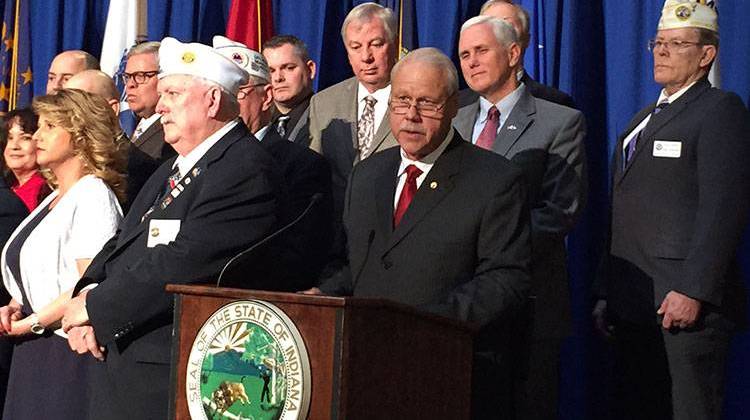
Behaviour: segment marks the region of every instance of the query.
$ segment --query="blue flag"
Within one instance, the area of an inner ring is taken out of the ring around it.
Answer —
[[[29,2],[24,0],[16,0],[15,29],[15,41],[13,49],[14,65],[11,74],[13,81],[11,88],[11,109],[26,107],[30,106],[33,96],[33,75],[31,65],[31,44],[30,33]]]

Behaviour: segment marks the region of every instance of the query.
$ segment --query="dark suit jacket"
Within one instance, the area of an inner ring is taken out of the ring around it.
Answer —
[[[485,326],[500,318],[512,317],[522,306],[529,290],[528,262],[530,257],[528,212],[521,172],[505,159],[477,148],[456,135],[422,183],[398,227],[394,229],[392,223],[397,171],[401,160],[399,147],[388,150],[367,159],[354,168],[347,192],[344,220],[349,253],[348,268],[320,286],[325,293],[385,298],[422,308],[449,317]]]
[[[109,414],[98,413],[103,418],[165,418],[169,399],[167,377],[133,378],[131,374],[140,363],[169,366],[171,350],[173,296],[163,290],[167,283],[198,283],[213,282],[224,264],[234,255],[270,233],[276,224],[278,182],[272,158],[251,136],[243,124],[238,124],[207,152],[197,165],[201,169],[198,177],[192,170],[192,182],[164,209],[157,207],[144,221],[140,220],[162,192],[175,159],[170,159],[158,169],[145,185],[125,218],[119,231],[93,260],[76,289],[92,282],[100,284],[86,295],[87,310],[98,341],[107,348],[107,363],[108,379],[95,383],[96,394],[102,396],[109,407],[97,407]],[[158,220],[179,220],[181,224],[176,238],[168,244],[147,248],[147,238],[153,233],[151,222]],[[262,266],[263,261],[256,261],[244,270],[245,279],[254,278],[254,265]],[[247,287],[273,288],[273,284],[246,284]],[[165,389],[157,389],[149,383],[163,384]],[[118,384],[114,390],[108,384]],[[145,417],[137,413],[152,413]]]
[[[524,75],[522,76],[521,80],[528,88],[532,96],[551,102],[572,108],[576,108],[573,98],[568,94],[551,86],[544,85],[536,81],[524,71]]]
[[[583,115],[579,111],[533,97],[526,88],[493,142],[493,151],[509,159],[523,169],[529,189],[532,233],[532,293],[536,296],[534,312],[534,334],[538,337],[564,337],[570,332],[571,314],[566,259],[565,237],[573,229],[585,204],[587,190],[585,145],[585,123]],[[466,104],[460,108],[453,122],[455,128],[462,137],[471,138],[475,122],[479,114],[479,97],[474,94],[475,100]]]
[[[290,118],[286,126],[286,132],[284,138],[298,144],[307,147],[310,145],[309,122],[309,105],[312,94],[297,105],[287,114]],[[275,107],[272,119],[272,127],[276,128],[278,121],[278,119],[281,115]]]
[[[334,210],[334,244],[330,259],[339,260],[346,253],[343,249],[343,229],[341,225],[344,197],[348,178],[353,166],[361,160],[357,146],[357,105],[358,79],[352,77],[315,94],[311,99],[309,109],[310,148],[323,155],[330,162],[332,173],[332,183]],[[391,133],[389,122],[389,112],[386,113],[381,123],[376,129],[373,141],[373,150],[371,155],[397,145],[395,138]]]
[[[279,261],[279,269],[285,271],[288,280],[297,285],[295,290],[302,290],[310,287],[316,283],[321,270],[326,263],[326,259],[333,237],[333,224],[331,182],[331,173],[329,164],[323,157],[306,147],[283,138],[270,126],[261,143],[276,161],[282,172],[287,192],[288,199],[283,209],[283,224],[289,223],[303,213],[314,195],[319,194],[321,199],[311,208],[309,213],[275,243],[276,252],[272,252]],[[282,274],[277,270],[276,275]]]
[[[637,114],[618,141],[614,159],[609,254],[600,291],[607,296],[609,312],[619,318],[645,324],[658,322],[655,312],[668,292],[674,290],[703,302],[703,314],[716,312],[738,321],[744,319],[744,290],[735,256],[746,222],[750,201],[750,165],[745,161],[750,153],[750,115],[739,97],[734,94],[715,89],[705,79],[698,82],[674,102],[652,117],[638,141],[635,155],[623,169],[622,145],[624,138],[655,108],[653,103]],[[657,157],[665,141],[680,145],[679,157]]]
[[[164,131],[160,119],[158,119],[139,137],[133,142],[134,146],[161,163],[176,155],[176,153],[172,147],[164,141]]]

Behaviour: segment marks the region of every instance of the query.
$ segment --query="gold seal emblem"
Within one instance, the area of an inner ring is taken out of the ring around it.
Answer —
[[[675,15],[679,20],[684,21],[688,20],[692,14],[692,10],[691,10],[690,6],[685,5],[681,5],[675,9]]]
[[[152,237],[156,237],[159,236],[159,228],[158,228],[155,227],[150,230],[150,233]]]
[[[191,52],[185,52],[182,56],[182,61],[187,64],[194,62],[195,58],[195,54]]]
[[[434,190],[435,189],[437,188],[438,184],[436,181],[433,181],[432,183],[431,181],[430,188]]]

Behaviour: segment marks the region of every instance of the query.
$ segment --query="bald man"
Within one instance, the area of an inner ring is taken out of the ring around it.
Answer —
[[[120,94],[112,78],[100,70],[85,70],[73,76],[64,83],[63,88],[70,89],[78,89],[104,97],[109,103],[116,115],[119,114],[120,106],[119,100]],[[128,153],[128,173],[126,193],[127,202],[123,205],[125,212],[142,187],[151,175],[162,162],[150,156],[136,147],[130,147]]]
[[[100,66],[98,60],[90,54],[81,50],[70,50],[59,53],[53,60],[49,68],[46,91],[47,94],[53,93],[62,88],[65,83],[73,76],[85,70],[99,70]]]
[[[112,108],[115,114],[119,114],[120,108],[119,98],[120,94],[112,78],[105,73],[99,70],[85,70],[73,76],[62,86],[67,89],[77,89],[102,96],[106,99]]]

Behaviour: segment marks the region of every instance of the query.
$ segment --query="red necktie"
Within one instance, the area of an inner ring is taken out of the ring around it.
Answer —
[[[497,135],[497,131],[499,124],[499,117],[500,113],[496,107],[492,106],[489,110],[485,125],[476,142],[476,145],[487,150],[491,150],[495,139]]]
[[[398,225],[406,212],[417,190],[417,185],[416,180],[422,173],[422,171],[414,165],[408,165],[405,170],[407,177],[399,198],[394,215],[394,227],[398,226]]]

